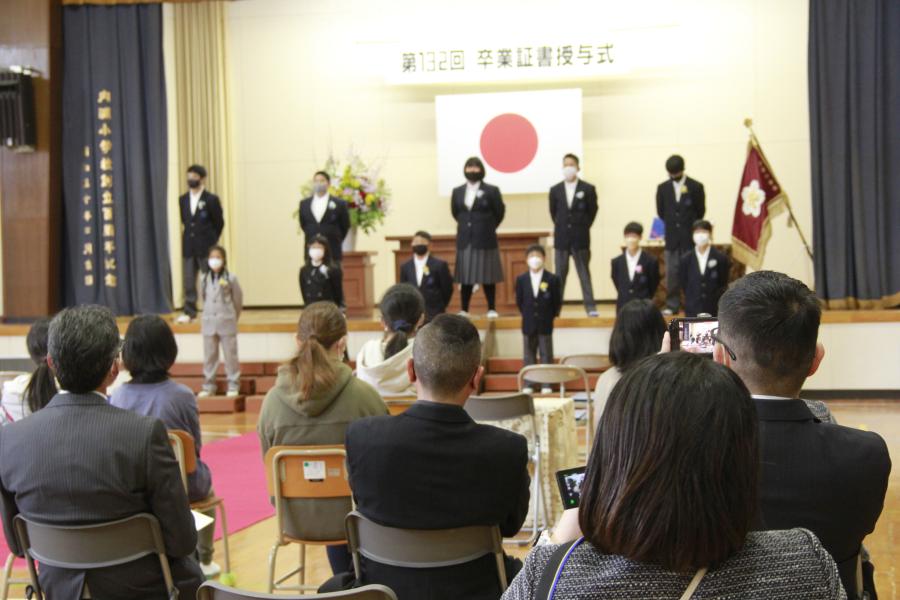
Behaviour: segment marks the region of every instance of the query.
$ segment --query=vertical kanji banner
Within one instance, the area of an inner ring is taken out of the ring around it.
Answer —
[[[162,10],[160,4],[64,6],[63,11],[64,62],[63,69],[63,265],[64,304],[96,303],[108,306],[119,315],[171,311],[171,280],[168,251],[166,201],[167,154],[166,101],[162,41]]]

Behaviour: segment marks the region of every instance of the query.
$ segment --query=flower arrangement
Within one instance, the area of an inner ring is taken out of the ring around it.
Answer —
[[[390,198],[390,190],[382,179],[378,177],[378,169],[368,167],[358,155],[351,155],[344,165],[330,156],[322,170],[329,174],[331,180],[329,194],[342,199],[347,202],[352,227],[361,229],[366,234],[373,232],[383,223]],[[305,198],[312,194],[312,181],[308,181],[301,190]]]

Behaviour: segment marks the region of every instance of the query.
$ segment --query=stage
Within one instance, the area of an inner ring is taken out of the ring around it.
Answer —
[[[900,310],[825,310],[823,314],[820,339],[827,349],[825,359],[818,373],[807,381],[806,389],[820,391],[861,391],[872,393],[900,390]],[[301,308],[247,309],[241,315],[239,327],[239,354],[242,362],[279,362],[291,357],[295,350],[294,335]],[[565,305],[555,325],[554,347],[557,357],[581,353],[607,353],[615,314],[614,304],[600,304],[600,317],[588,318],[580,305]],[[473,315],[473,321],[484,337],[493,324],[493,357],[519,358],[522,352],[519,315],[503,314],[492,322],[481,315]],[[186,324],[173,323],[177,314],[168,315],[179,346],[178,363],[202,363],[202,339],[199,321]],[[25,339],[29,326],[25,324],[1,324],[0,329],[0,361],[7,363],[7,369],[27,358]],[[352,359],[365,341],[381,337],[383,330],[377,311],[366,317],[348,318],[348,349]],[[129,319],[120,318],[120,329],[124,335]]]

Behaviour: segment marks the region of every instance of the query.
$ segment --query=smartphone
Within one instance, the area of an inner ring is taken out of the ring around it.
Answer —
[[[670,335],[671,347],[673,351],[679,350],[712,357],[715,341],[715,337],[718,333],[719,325],[718,319],[714,317],[693,317],[691,318],[676,318],[671,320],[668,327]]]
[[[575,508],[579,506],[581,491],[586,469],[586,467],[579,467],[562,470],[556,472],[556,476],[562,499],[563,505],[565,509]]]

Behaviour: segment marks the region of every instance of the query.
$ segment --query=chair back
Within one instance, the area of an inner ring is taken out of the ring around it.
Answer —
[[[383,399],[388,409],[390,415],[396,416],[404,412],[417,401],[417,396],[413,394],[405,394],[403,395],[393,395],[383,396]]]
[[[356,573],[362,573],[360,556],[384,565],[418,569],[446,567],[470,562],[488,554],[494,555],[501,592],[506,590],[507,583],[501,535],[498,526],[472,526],[440,530],[417,530],[388,527],[374,523],[356,510],[346,516],[347,537]]]
[[[577,366],[587,371],[602,371],[607,369],[611,366],[608,355],[592,353],[585,353],[565,356],[560,361],[560,365],[571,366]]]
[[[586,402],[586,448],[590,448],[592,444],[593,422],[593,411],[590,384],[586,371],[581,366],[569,365],[539,364],[524,366],[519,372],[517,378],[518,389],[522,389],[525,379],[542,384],[560,384],[560,397],[565,396],[565,383],[580,380],[585,388],[583,397]]]
[[[177,591],[174,585],[159,523],[155,516],[147,513],[141,513],[124,519],[100,524],[76,526],[63,526],[38,523],[19,515],[14,518],[15,534],[20,548],[25,552],[34,589],[40,589],[34,561],[54,567],[78,570],[98,569],[127,563],[154,553],[159,559],[164,581],[170,596]]]
[[[188,490],[188,475],[196,472],[197,466],[194,440],[190,433],[182,430],[168,430],[168,436],[169,442],[178,463],[183,485],[186,491]]]
[[[207,581],[198,589],[197,600],[299,600],[303,599],[316,600],[334,599],[355,600],[397,600],[395,593],[388,587],[381,585],[369,585],[349,590],[311,595],[300,595],[268,594],[238,590],[213,581]]]
[[[470,396],[463,408],[475,421],[496,421],[524,417],[535,416],[534,400],[530,394],[520,393],[511,394],[492,396]]]

